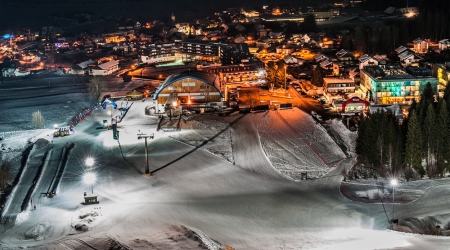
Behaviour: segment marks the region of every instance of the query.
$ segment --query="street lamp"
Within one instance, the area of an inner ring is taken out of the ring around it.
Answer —
[[[92,195],[93,193],[93,189],[96,179],[96,177],[94,173],[88,172],[90,173],[86,173],[83,178],[84,182],[89,185],[92,185]]]
[[[285,72],[284,70],[284,77],[285,79],[284,80],[284,84],[285,94],[286,96],[286,90],[287,76],[287,65],[285,65],[284,68]]]
[[[392,179],[391,182],[391,183],[393,190],[393,196],[392,211],[393,211],[392,214],[392,221],[394,218],[394,214],[395,216],[394,211],[395,213],[394,209],[395,195],[395,186],[398,185],[398,181],[396,179]]]

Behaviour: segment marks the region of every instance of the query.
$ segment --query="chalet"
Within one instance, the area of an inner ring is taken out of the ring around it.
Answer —
[[[450,48],[450,40],[448,39],[442,39],[444,40],[440,40],[438,44],[438,47],[440,51],[446,50]]]
[[[413,41],[414,47],[414,51],[417,53],[424,54],[428,52],[428,50],[429,42],[425,40],[418,38]]]
[[[364,55],[358,58],[359,65],[359,69],[363,69],[366,66],[371,66],[378,65],[378,61],[366,54],[364,54]]]

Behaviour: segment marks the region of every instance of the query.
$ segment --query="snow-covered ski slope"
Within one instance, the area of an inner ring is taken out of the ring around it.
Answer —
[[[111,245],[134,249],[199,249],[198,245],[176,240],[173,228],[181,225],[198,230],[198,234],[212,239],[209,243],[226,244],[237,249],[449,249],[450,240],[443,237],[413,235],[388,231],[388,225],[383,207],[378,204],[364,204],[350,201],[342,197],[338,190],[342,177],[340,173],[343,168],[349,168],[353,163],[353,158],[347,158],[318,123],[299,110],[286,110],[244,115],[235,113],[225,118],[210,116],[225,123],[241,118],[229,127],[229,138],[219,136],[210,142],[218,144],[222,142],[230,143],[231,159],[215,154],[207,144],[191,145],[176,137],[176,133],[201,133],[187,129],[174,133],[155,132],[156,124],[151,118],[143,123],[139,114],[143,112],[145,102],[136,102],[120,126],[120,145],[112,138],[112,130],[97,129],[102,120],[107,117],[106,110],[98,110],[77,126],[75,134],[62,138],[55,138],[53,147],[61,147],[69,143],[76,144],[70,153],[56,196],[49,198],[35,210],[28,210],[19,215],[17,223],[0,235],[1,249],[15,249],[19,247],[37,246],[41,249],[58,249],[77,248],[108,249]],[[396,213],[423,216],[450,206],[449,200],[431,200],[434,196],[429,192],[418,202],[396,207]],[[145,165],[144,142],[135,136],[138,131],[155,134],[155,138],[149,141],[149,167],[151,171],[158,170],[150,178],[142,175]],[[82,174],[87,171],[94,171],[97,175],[97,182],[93,189],[82,182]],[[320,172],[314,180],[295,180],[295,173],[304,170]],[[97,194],[101,203],[94,205],[82,205],[84,192]],[[85,157],[95,157],[95,163],[92,169],[87,169],[84,163]],[[205,138],[218,133],[225,126],[217,126],[217,133],[209,131]],[[85,225],[87,232],[74,230],[76,225]],[[204,130],[211,130],[213,126],[205,126]]]

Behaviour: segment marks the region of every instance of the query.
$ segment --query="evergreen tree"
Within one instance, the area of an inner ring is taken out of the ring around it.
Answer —
[[[275,86],[282,87],[284,87],[286,79],[286,69],[287,65],[285,64],[283,60],[280,60],[277,64],[277,69],[275,75]]]
[[[391,52],[395,50],[398,46],[399,43],[400,45],[400,40],[399,29],[395,26],[394,25],[391,29],[391,34],[392,38],[391,46],[388,52]],[[403,23],[405,23],[404,21]]]
[[[266,68],[266,81],[269,86],[271,90],[273,90],[275,86],[275,76],[278,69],[278,65],[272,61],[269,61]]]
[[[406,177],[408,181],[412,176],[412,168],[418,171],[422,178],[425,172],[421,164],[422,154],[422,138],[420,126],[418,119],[417,121],[417,116],[415,110],[410,113],[408,124],[408,129],[406,137],[405,150],[405,164],[408,168]]]
[[[373,54],[376,54],[379,50],[380,40],[380,36],[378,28],[379,27],[373,26],[370,32],[369,38],[370,38],[369,42],[370,48],[369,52]]]
[[[427,174],[428,174],[429,178],[433,178],[436,172],[434,159],[435,159],[434,153],[435,149],[436,137],[436,116],[435,111],[431,103],[428,106],[423,124],[422,129],[423,147],[423,151],[425,154]]]
[[[449,143],[450,135],[450,118],[445,99],[441,99],[438,105],[438,113],[436,127],[436,148],[437,172],[442,175],[445,170],[449,168],[450,152],[450,141]]]
[[[388,124],[387,127],[385,139],[386,143],[386,152],[387,164],[389,168],[390,171],[394,174],[395,174],[396,170],[394,167],[394,160],[396,156],[395,152],[397,151],[396,145],[397,137],[398,139],[397,132],[395,126],[395,120],[391,119],[390,119]]]
[[[313,72],[311,82],[312,80],[312,84],[316,85],[314,86],[322,87],[323,85],[323,78],[325,75],[322,69],[318,64],[314,69]]]
[[[315,32],[317,28],[317,23],[316,25],[315,17],[312,15],[306,15],[304,19],[304,21],[301,25],[301,27],[304,33]]]
[[[389,27],[385,27],[384,29],[383,27],[381,38],[381,51],[384,53],[389,53],[393,51],[394,49],[392,43],[393,43],[392,39],[391,28]]]
[[[354,44],[355,48],[359,53],[363,54],[367,52],[367,40],[366,29],[362,26],[360,26],[356,28],[356,30],[354,40]]]

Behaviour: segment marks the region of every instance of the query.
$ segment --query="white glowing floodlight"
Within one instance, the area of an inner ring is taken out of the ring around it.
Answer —
[[[175,101],[171,104],[175,107],[176,107],[178,103],[176,102],[178,101]]]
[[[87,166],[92,166],[94,163],[94,159],[90,157],[88,158],[86,158],[85,163]]]
[[[391,181],[391,185],[394,186],[395,186],[399,183],[398,182],[396,179],[392,179]]]
[[[58,124],[54,124],[54,127],[55,129],[58,128]]]
[[[95,183],[96,179],[96,177],[94,173],[86,173],[83,178],[84,182],[89,185],[91,185]]]

